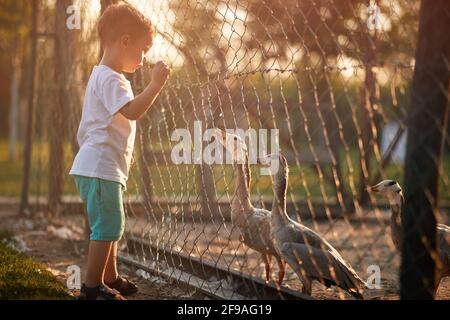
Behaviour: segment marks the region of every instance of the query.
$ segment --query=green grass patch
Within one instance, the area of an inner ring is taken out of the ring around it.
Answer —
[[[74,299],[67,292],[64,286],[57,280],[53,274],[46,270],[45,266],[32,260],[24,254],[16,251],[9,247],[8,244],[14,241],[12,232],[5,230],[0,230],[0,299],[5,300],[5,299],[14,300],[21,299],[32,300],[65,300]]]

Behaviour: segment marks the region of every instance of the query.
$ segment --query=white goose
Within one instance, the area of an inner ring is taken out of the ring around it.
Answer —
[[[317,233],[303,225],[291,219],[286,212],[286,193],[288,178],[288,165],[284,156],[280,155],[270,155],[261,160],[262,164],[266,164],[270,161],[279,160],[279,168],[274,178],[274,197],[271,216],[272,234],[276,248],[291,267],[295,271],[303,285],[302,292],[311,296],[312,286],[312,281],[316,280],[328,287],[333,285],[341,288],[353,296],[361,299],[363,298],[361,290],[366,284],[356,273],[349,263],[344,260],[335,248]]]
[[[391,207],[391,217],[390,221],[391,233],[391,237],[395,247],[399,251],[401,251],[401,242],[402,234],[401,221],[404,205],[404,199],[402,189],[398,183],[393,180],[384,180],[376,185],[369,188],[370,192],[381,194],[387,198]],[[443,224],[437,224],[437,246],[441,263],[437,265],[435,292],[436,293],[442,278],[445,277],[450,276],[450,227]]]

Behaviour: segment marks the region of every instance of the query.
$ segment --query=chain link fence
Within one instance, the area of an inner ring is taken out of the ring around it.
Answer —
[[[128,1],[151,19],[156,31],[154,45],[147,58],[150,64],[162,59],[172,67],[171,77],[155,104],[138,124],[134,158],[126,193],[127,228],[121,247],[123,260],[164,277],[170,277],[223,299],[301,297],[302,283],[289,265],[281,285],[277,285],[278,263],[270,262],[271,282],[266,282],[265,262],[261,254],[243,243],[241,231],[231,218],[231,204],[235,196],[236,166],[229,164],[174,164],[171,155],[177,142],[170,138],[176,129],[187,129],[194,135],[196,124],[200,123],[202,132],[210,128],[235,128],[260,130],[270,140],[270,129],[277,129],[279,149],[288,161],[290,171],[287,192],[287,212],[292,219],[305,225],[327,240],[371,287],[364,292],[365,298],[398,298],[400,290],[399,274],[401,255],[389,230],[394,221],[388,199],[367,191],[385,178],[395,180],[404,186],[408,212],[401,215],[420,223],[422,235],[436,227],[432,217],[443,223],[449,223],[450,177],[449,131],[447,126],[448,80],[448,63],[432,67],[430,62],[442,61],[442,55],[436,54],[432,61],[415,56],[419,35],[419,21],[425,21],[420,1],[380,1],[214,0],[180,0],[150,1]],[[99,62],[100,49],[95,27],[100,12],[115,1],[83,0],[33,1],[36,23],[32,38],[36,48],[29,67],[30,124],[29,171],[25,171],[22,195],[22,211],[38,208],[55,215],[67,214],[69,220],[79,200],[68,172],[77,149],[76,134],[82,110],[83,93],[92,67]],[[250,200],[255,207],[272,210],[273,180],[251,165]],[[350,299],[350,295],[335,287],[329,289],[315,281],[312,293],[313,298]],[[151,65],[129,76],[136,94],[142,91],[148,82]],[[417,187],[434,185],[420,199],[431,204],[432,211],[418,210],[425,218],[413,212],[421,203],[414,202]],[[413,99],[422,99],[414,89],[427,86],[419,81],[428,81],[433,94],[419,106]],[[424,242],[426,256],[436,256],[443,244]],[[65,22],[80,10],[81,28],[69,29]],[[438,295],[450,298],[450,282],[443,280]],[[418,61],[424,62],[428,79],[418,77]],[[438,145],[420,149],[413,143],[427,143],[430,139]],[[423,116],[423,110],[431,101],[440,103]],[[414,184],[414,178],[424,174],[426,183]],[[440,42],[445,40],[445,23],[442,24]],[[409,163],[415,173],[404,175]],[[435,178],[422,165],[431,165]],[[421,273],[421,278],[430,282],[429,273]],[[411,247],[414,257],[422,254]],[[425,153],[429,160],[418,159]],[[434,128],[431,135],[426,128]]]

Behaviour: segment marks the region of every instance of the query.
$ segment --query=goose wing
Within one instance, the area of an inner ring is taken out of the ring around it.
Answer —
[[[340,255],[336,255],[333,251],[326,250],[299,243],[283,243],[281,250],[282,255],[293,270],[298,274],[300,278],[305,277],[315,279],[321,282],[328,287],[335,285],[345,290],[357,298],[363,298],[360,289],[366,284],[359,277],[354,270],[345,263]]]

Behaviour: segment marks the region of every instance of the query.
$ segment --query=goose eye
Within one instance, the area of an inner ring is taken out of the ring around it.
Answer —
[[[389,186],[393,186],[396,182],[395,181],[391,181],[386,185]]]

